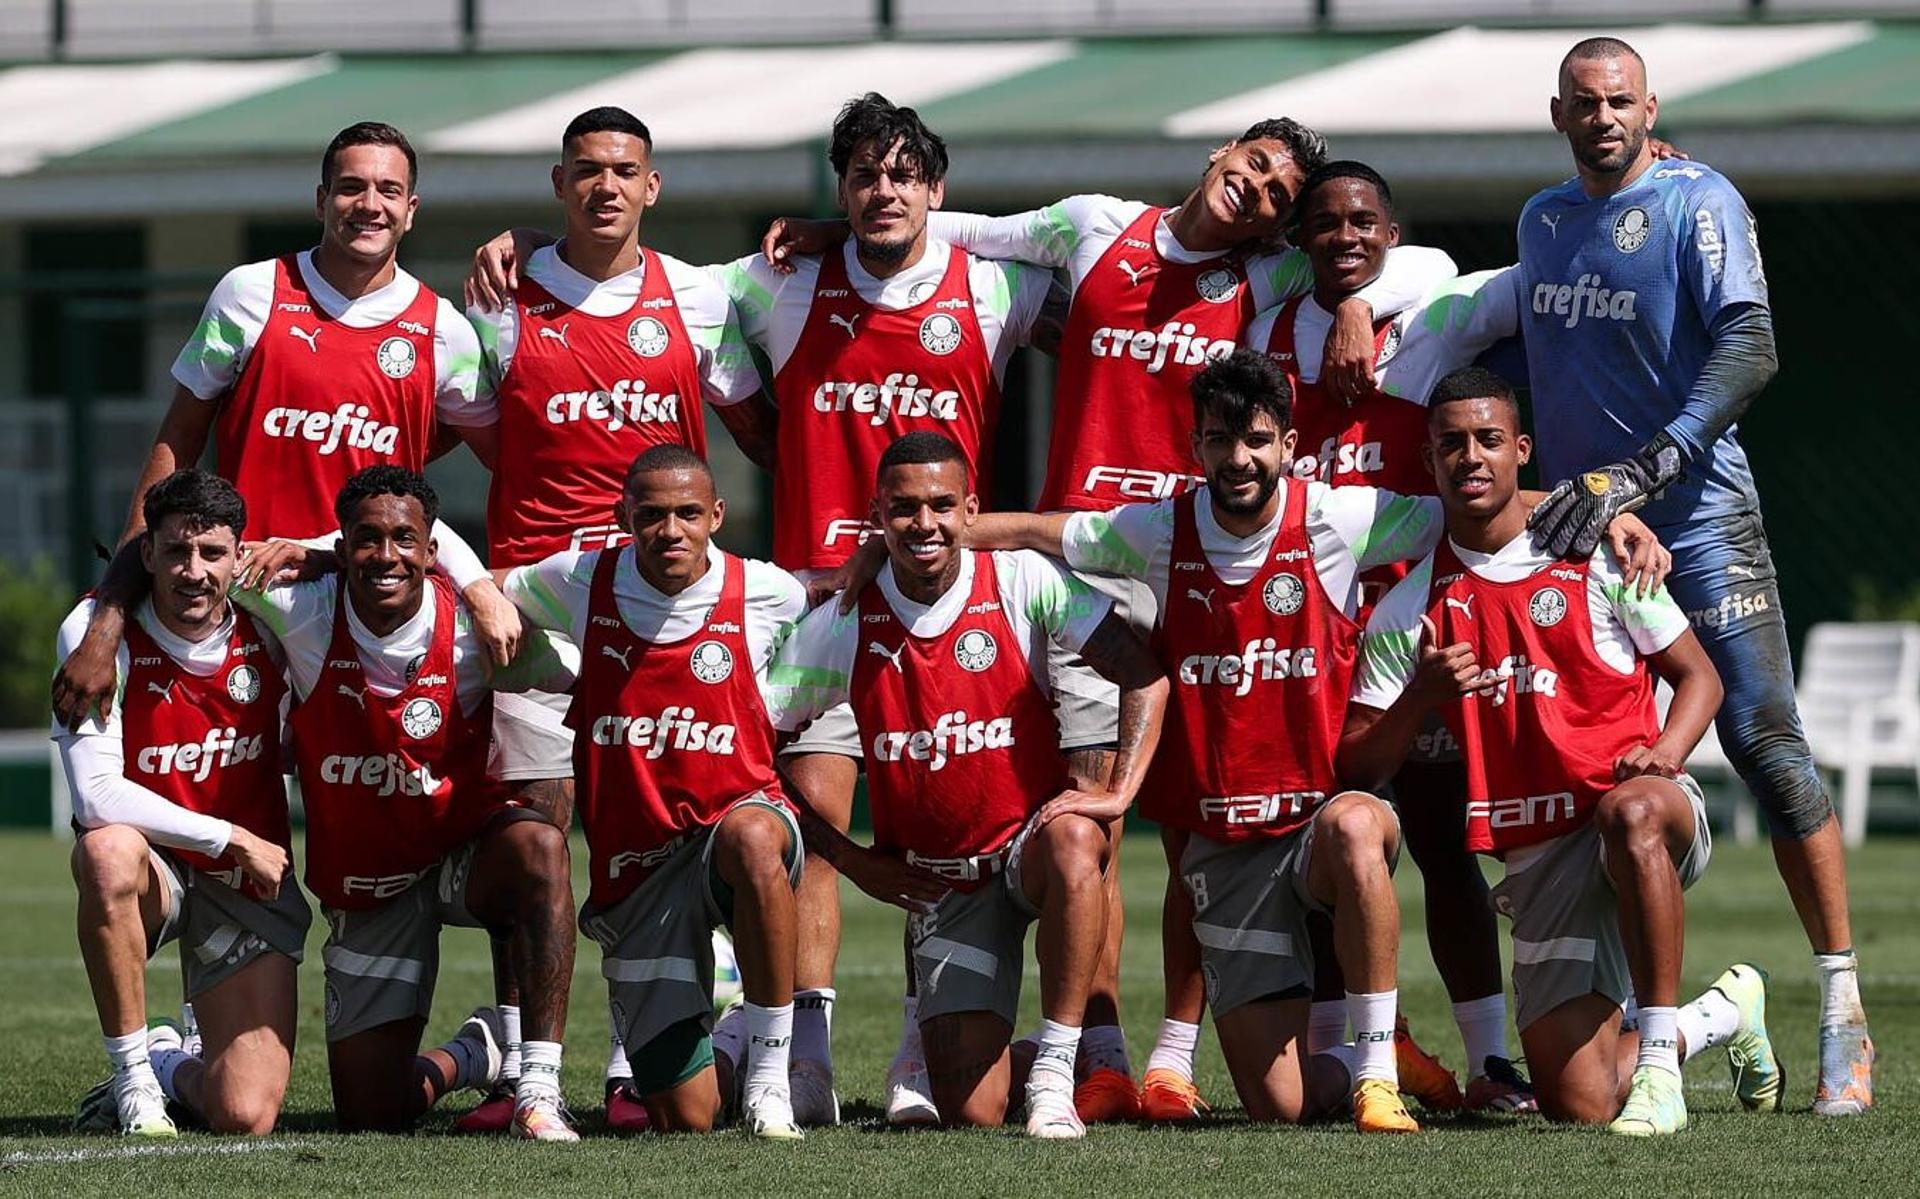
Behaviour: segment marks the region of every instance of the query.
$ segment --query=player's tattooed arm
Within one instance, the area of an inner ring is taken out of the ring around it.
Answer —
[[[1661,733],[1652,745],[1632,748],[1615,763],[1614,772],[1617,781],[1646,774],[1672,779],[1684,770],[1686,760],[1716,716],[1725,692],[1717,672],[1696,635],[1688,628],[1666,649],[1650,657],[1655,670],[1674,687],[1674,698]]]
[[[1064,814],[1078,814],[1104,822],[1123,817],[1136,796],[1160,737],[1170,685],[1151,651],[1124,618],[1110,612],[1080,650],[1083,657],[1094,670],[1120,686],[1118,739],[1110,771],[1102,787],[1072,787],[1046,803],[1037,816],[1040,826]]]
[[[804,791],[787,771],[777,768],[785,792],[794,805],[805,848],[852,881],[861,890],[876,900],[911,911],[925,911],[947,894],[948,885],[937,876],[907,862],[903,855],[861,846],[817,813]]]

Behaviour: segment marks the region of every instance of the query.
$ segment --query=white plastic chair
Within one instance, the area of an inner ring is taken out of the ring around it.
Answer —
[[[1920,623],[1825,623],[1814,626],[1808,634],[1797,694],[1800,713],[1817,765],[1838,772],[1841,782],[1840,816],[1845,843],[1855,847],[1864,841],[1873,768],[1912,769],[1920,782]]]

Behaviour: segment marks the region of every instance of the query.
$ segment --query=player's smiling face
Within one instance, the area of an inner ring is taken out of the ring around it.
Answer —
[[[222,619],[229,588],[238,567],[238,540],[232,528],[224,524],[209,528],[197,527],[190,517],[178,513],[166,516],[156,528],[149,530],[140,548],[143,562],[153,577],[153,603],[162,624],[179,635],[194,637]]]
[[[725,504],[715,493],[711,476],[689,468],[672,468],[631,476],[615,514],[620,527],[634,537],[633,549],[638,570],[651,585],[665,594],[676,594],[705,574],[711,535],[723,524]]]
[[[1566,64],[1560,76],[1560,94],[1551,101],[1550,110],[1554,128],[1566,136],[1578,165],[1594,174],[1618,175],[1628,171],[1648,152],[1647,141],[1657,119],[1657,98],[1648,91],[1643,63],[1629,54],[1610,57],[1574,60]]]
[[[908,595],[939,595],[956,574],[965,534],[978,512],[978,500],[968,486],[966,466],[958,460],[893,466],[880,476],[872,517],[881,527],[897,582]]]
[[[1233,431],[1215,412],[1207,411],[1194,434],[1194,452],[1201,462],[1213,503],[1222,511],[1242,517],[1260,513],[1274,496],[1281,476],[1291,462],[1297,435],[1292,429],[1283,429],[1270,413],[1256,410],[1246,430]]]
[[[344,566],[346,589],[357,614],[370,630],[381,634],[399,626],[419,609],[427,574],[438,553],[425,512],[417,497],[389,495],[370,496],[360,503],[344,530],[337,552]]]
[[[1285,144],[1273,138],[1233,142],[1214,151],[1200,187],[1201,210],[1212,233],[1208,243],[1222,246],[1248,241],[1272,240],[1291,215],[1293,205],[1305,181],[1305,172],[1295,161]]]
[[[1316,292],[1344,296],[1357,291],[1376,280],[1384,269],[1388,250],[1399,243],[1399,229],[1376,186],[1366,179],[1337,178],[1318,186],[1307,199],[1300,215],[1300,230],[1295,242],[1312,263]]]
[[[647,144],[632,133],[601,131],[580,135],[566,144],[566,160],[552,169],[554,192],[566,207],[568,237],[622,243],[632,239],[645,211],[659,198],[660,174],[652,169]]]
[[[839,182],[840,200],[863,260],[880,263],[903,263],[923,244],[928,211],[942,206],[945,182],[928,182],[919,163],[913,157],[902,155],[899,143],[884,148],[871,141],[859,147],[848,161],[845,177]]]
[[[365,262],[383,262],[396,252],[398,243],[411,226],[418,204],[406,155],[398,146],[369,144],[345,147],[334,154],[332,179],[317,192],[317,214],[323,226],[323,240],[351,258]]]
[[[1519,468],[1530,459],[1531,441],[1520,429],[1516,407],[1498,398],[1478,398],[1440,404],[1429,412],[1429,440],[1421,452],[1432,472],[1446,511],[1484,521],[1506,509],[1517,496]]]

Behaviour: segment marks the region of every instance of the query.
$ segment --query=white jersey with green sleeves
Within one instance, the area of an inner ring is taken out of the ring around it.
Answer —
[[[1448,372],[1471,364],[1485,350],[1516,331],[1517,313],[1509,267],[1450,278],[1440,283],[1417,303],[1394,315],[1394,330],[1375,367],[1376,382],[1384,393],[1424,406],[1434,386]],[[1307,383],[1318,382],[1332,316],[1309,295],[1295,313],[1293,371]],[[1280,307],[1260,312],[1247,329],[1246,341],[1251,347],[1268,347]]]
[[[673,294],[677,313],[690,339],[705,401],[718,409],[755,395],[762,385],[728,296],[705,270],[663,254],[657,256]],[[569,267],[554,244],[534,251],[524,268],[526,276],[561,303],[590,317],[617,317],[627,313],[638,300],[645,280],[645,265],[605,280],[595,280]],[[502,308],[493,312],[477,306],[468,311],[480,348],[479,395],[491,403],[517,352],[520,324],[517,303],[510,298]]]
[[[1445,522],[1438,500],[1359,486],[1332,488],[1316,481],[1307,482],[1306,521],[1317,573],[1331,600],[1350,616],[1358,610],[1360,572],[1376,567],[1416,559],[1433,550]],[[1137,578],[1153,589],[1159,611],[1165,610],[1174,528],[1174,499],[1123,505],[1108,512],[1077,512],[1068,519],[1063,536],[1064,558],[1073,569]],[[1265,561],[1284,513],[1287,488],[1301,485],[1298,481],[1282,478],[1274,520],[1250,536],[1239,537],[1219,527],[1206,486],[1194,492],[1198,537],[1210,564],[1226,585],[1237,586],[1249,581]]]
[[[1057,560],[1031,551],[995,551],[989,555],[1004,604],[1004,613],[1033,680],[1050,697],[1054,690],[1047,664],[1049,642],[1078,653],[1109,612],[1112,601],[1077,578]],[[848,699],[854,665],[861,652],[880,652],[863,645],[859,610],[842,615],[837,602],[826,603],[809,614],[780,648],[768,673],[768,706],[777,728],[790,732]],[[933,604],[920,604],[901,594],[890,565],[882,568],[874,583],[898,618],[915,637],[932,638],[944,634],[961,615],[972,589],[977,554],[965,553],[957,579]]]
[[[999,217],[940,211],[929,214],[930,235],[961,245],[973,253],[997,259],[1019,259],[1066,271],[1075,291],[1120,236],[1150,205],[1100,194],[1080,194],[1036,210]],[[1442,251],[1424,247],[1398,247],[1390,251],[1383,275],[1359,293],[1378,315],[1400,312],[1457,272],[1452,259]],[[1255,310],[1265,309],[1312,289],[1312,269],[1304,253],[1290,246],[1282,251],[1253,254],[1245,263]],[[1164,216],[1154,226],[1155,250],[1170,262],[1195,263],[1222,257],[1231,251],[1194,251],[1179,243]]]
[[[1588,612],[1595,646],[1601,661],[1624,675],[1631,672],[1637,659],[1664,651],[1690,627],[1688,620],[1664,587],[1643,597],[1627,584],[1610,547],[1603,542],[1590,559],[1587,590]],[[1431,553],[1377,605],[1363,636],[1353,702],[1384,710],[1398,698],[1413,676],[1424,614],[1428,608],[1433,560]],[[1522,580],[1559,560],[1540,548],[1528,532],[1489,555],[1452,544],[1453,551],[1473,574],[1497,584]]]
[[[777,272],[757,253],[706,270],[733,302],[743,337],[766,355],[776,374],[791,356],[806,324],[822,262],[818,256],[795,257],[791,275]],[[1050,272],[1025,262],[998,260],[976,255],[969,257],[968,272],[974,313],[991,356],[996,379],[1002,379],[1013,349],[1028,342],[1051,285]],[[841,253],[852,289],[869,304],[891,312],[913,307],[934,293],[949,266],[950,245],[930,235],[920,260],[884,280],[874,276],[860,264],[853,239],[828,253]]]
[[[613,591],[618,615],[636,637],[651,642],[679,642],[700,632],[719,599],[725,578],[725,557],[720,548],[709,543],[708,568],[701,578],[674,596],[661,592],[641,575],[627,546],[614,551],[564,551],[508,573],[502,588],[530,623],[580,647],[585,644],[593,577],[604,552],[621,554],[614,568]],[[743,558],[745,593],[745,636],[753,670],[765,696],[767,669],[774,655],[806,612],[806,588],[793,575],[768,562]]]

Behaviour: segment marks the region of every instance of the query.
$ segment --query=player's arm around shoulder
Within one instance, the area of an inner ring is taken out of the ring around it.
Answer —
[[[1310,532],[1316,524],[1326,529],[1362,570],[1422,559],[1437,546],[1445,528],[1444,512],[1437,497],[1411,496],[1367,486],[1331,487],[1316,480],[1305,483],[1309,489],[1307,504]]]
[[[508,568],[494,568],[491,573],[500,591],[526,621],[538,628],[565,634],[573,634],[583,622],[579,617],[585,611],[596,566],[603,551],[564,550],[556,552],[533,564]]]

